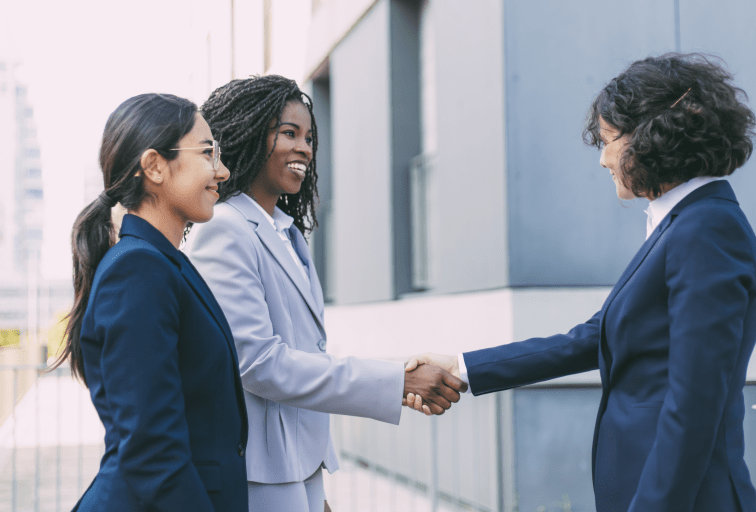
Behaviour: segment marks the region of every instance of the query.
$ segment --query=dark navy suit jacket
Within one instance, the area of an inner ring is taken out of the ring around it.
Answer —
[[[137,216],[124,216],[119,242],[105,255],[97,270],[80,334],[85,372],[93,403],[105,427],[105,451],[98,474],[74,510],[119,512],[146,511],[247,511],[247,486],[244,454],[248,425],[234,342],[225,318],[208,287],[188,260],[156,228]]]
[[[593,482],[598,512],[707,512],[756,511],[756,495],[744,459],[744,387],[748,363],[756,340],[756,239],[727,181],[715,181],[694,190],[673,208],[638,251],[596,316],[565,334],[464,353],[472,392],[477,395],[599,368],[603,389],[593,441]]]

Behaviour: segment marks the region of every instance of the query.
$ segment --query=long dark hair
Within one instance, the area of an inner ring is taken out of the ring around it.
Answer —
[[[197,106],[189,100],[166,94],[143,94],[131,98],[122,103],[110,116],[105,127],[99,156],[104,182],[104,192],[80,212],[73,226],[72,237],[74,296],[74,305],[67,318],[68,322],[65,334],[65,348],[52,367],[57,367],[70,357],[72,374],[86,383],[80,340],[82,322],[88,303],[95,272],[101,260],[114,243],[116,234],[111,218],[111,208],[117,202],[127,209],[137,209],[144,201],[152,199],[145,190],[141,165],[141,155],[149,149],[155,149],[166,161],[178,157],[178,152],[170,151],[194,126]]]
[[[659,197],[663,184],[684,182],[699,176],[725,176],[731,174],[748,160],[753,150],[754,114],[748,106],[746,93],[733,84],[733,77],[722,60],[710,55],[669,53],[656,57],[650,57],[634,62],[603,89],[594,100],[589,110],[583,136],[586,143],[601,148],[599,117],[619,131],[619,137],[629,134],[629,143],[621,157],[622,183],[637,196]]]
[[[230,197],[247,192],[272,152],[267,150],[267,138],[271,121],[276,120],[276,130],[280,126],[282,112],[287,103],[294,101],[304,104],[310,112],[312,127],[312,159],[299,192],[295,194],[282,194],[276,205],[294,219],[294,224],[304,233],[310,233],[317,225],[315,208],[318,195],[317,189],[316,155],[318,142],[317,129],[313,112],[311,98],[300,90],[295,81],[275,74],[234,80],[215,90],[201,108],[201,112],[208,123],[214,136],[220,143],[223,163],[230,171],[230,178],[219,185],[220,202]]]

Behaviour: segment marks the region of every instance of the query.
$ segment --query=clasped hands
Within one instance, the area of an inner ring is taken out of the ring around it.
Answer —
[[[456,356],[449,356],[431,353],[427,353],[411,357],[405,367],[405,378],[403,398],[402,404],[430,416],[434,414],[438,415],[442,414],[451,407],[451,402],[456,403],[460,397],[460,392],[464,393],[467,389],[467,384],[459,378],[460,376],[458,361]]]

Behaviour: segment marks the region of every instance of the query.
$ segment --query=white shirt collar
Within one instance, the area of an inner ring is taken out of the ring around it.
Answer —
[[[274,212],[272,217],[254,200],[248,194],[240,194],[247,198],[251,203],[255,205],[268,221],[275,230],[280,233],[290,228],[293,223],[293,217],[288,215],[277,207],[274,207]]]
[[[646,240],[650,236],[653,231],[670,211],[686,196],[698,188],[711,182],[723,179],[723,177],[695,177],[686,182],[681,184],[662,195],[656,199],[650,202],[646,212],[648,216],[647,223],[647,229]]]

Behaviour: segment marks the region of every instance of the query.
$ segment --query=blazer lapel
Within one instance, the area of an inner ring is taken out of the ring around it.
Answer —
[[[319,282],[311,278],[315,272],[308,250],[306,255],[308,259],[310,280],[309,286],[278,233],[258,209],[248,198],[240,195],[229,198],[226,202],[241,212],[248,221],[256,225],[255,231],[258,237],[278,263],[284,270],[297,289],[315,318],[322,331],[325,331],[321,314],[322,310],[322,295]],[[301,246],[306,248],[306,243],[303,236],[297,231],[297,236]],[[318,286],[318,295],[314,294],[311,287]],[[316,296],[320,296],[320,300],[316,300]]]
[[[123,219],[119,236],[125,236],[130,235],[143,239],[152,245],[176,265],[184,278],[221,328],[231,351],[235,362],[238,366],[238,359],[232,334],[224,315],[208,286],[204,282],[194,267],[185,255],[173,246],[163,234],[145,220],[134,215],[126,214]]]
[[[274,228],[266,220],[257,224],[256,233],[262,242],[281,266],[295,285],[320,325],[322,326],[319,309],[316,304],[312,293],[302,274]],[[312,263],[310,267],[312,270]]]
[[[235,363],[238,367],[238,358],[232,333],[224,314],[209,288],[186,256],[182,254],[184,262],[181,266],[181,273],[190,286],[194,291],[211,314],[222,330],[233,355]]]

